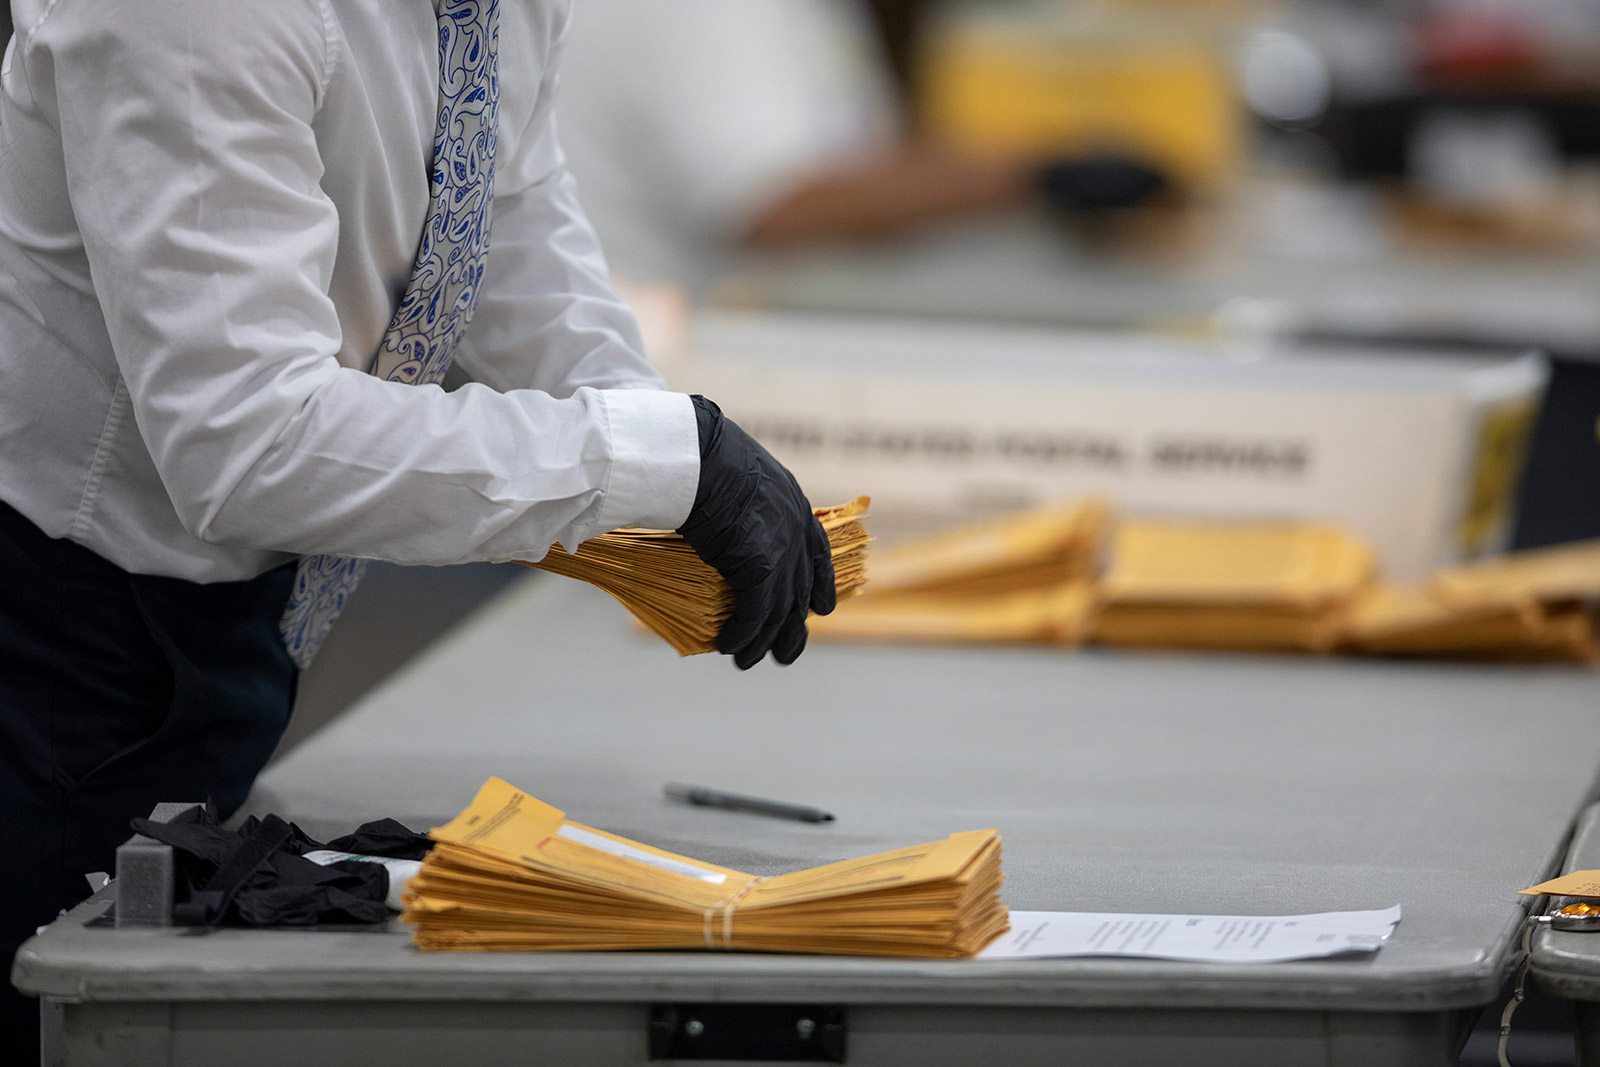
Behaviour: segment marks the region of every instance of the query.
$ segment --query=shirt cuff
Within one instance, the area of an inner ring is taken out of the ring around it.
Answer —
[[[607,412],[612,452],[610,480],[595,530],[602,533],[629,525],[672,530],[686,522],[698,489],[700,461],[697,421],[689,395],[648,389],[614,389],[601,391]]]

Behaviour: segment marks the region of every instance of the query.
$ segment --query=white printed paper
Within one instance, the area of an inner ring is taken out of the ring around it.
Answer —
[[[649,864],[658,868],[689,876],[708,883],[718,885],[723,884],[727,878],[725,874],[686,862],[661,856],[566,823],[557,832],[558,836],[622,857]]]
[[[1004,960],[1035,958],[1115,957],[1223,963],[1268,963],[1377,952],[1401,918],[1401,907],[1375,911],[1338,912],[1285,916],[1233,916],[1011,911],[1011,930],[979,953],[977,959]]]

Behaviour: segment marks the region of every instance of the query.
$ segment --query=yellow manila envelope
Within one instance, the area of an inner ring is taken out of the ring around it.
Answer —
[[[1436,574],[1431,585],[1438,594],[1450,600],[1478,603],[1520,603],[1528,601],[1580,601],[1600,599],[1600,538],[1563,545],[1508,554]]]
[[[1371,551],[1361,540],[1336,528],[1306,523],[1132,520],[1124,522],[1115,535],[1110,567],[1100,589],[1106,603],[1268,604],[1307,611],[1351,598],[1370,581],[1376,565]]]
[[[1600,899],[1600,870],[1585,870],[1573,872],[1518,892],[1522,895],[1541,895]]]
[[[875,551],[873,561],[873,595],[914,592],[982,596],[1035,591],[1045,586],[1090,579],[1110,509],[1103,499],[1090,499],[963,526],[937,536]]]
[[[853,600],[828,617],[811,619],[810,632],[815,639],[836,641],[935,644],[1031,643],[1075,646],[1086,637],[1093,604],[1092,589],[1086,584],[1072,584],[1030,592],[1017,592],[987,596],[911,594],[871,594]]]

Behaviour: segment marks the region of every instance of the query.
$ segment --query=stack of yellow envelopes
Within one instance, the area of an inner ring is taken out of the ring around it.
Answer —
[[[704,563],[683,538],[673,531],[621,530],[594,537],[570,555],[557,545],[540,561],[518,563],[581,580],[599,587],[622,603],[639,621],[685,656],[715,651],[715,638],[733,611],[733,591],[713,568]],[[870,538],[863,523],[871,499],[864,496],[844,506],[817,509],[816,513],[830,541],[837,593],[841,602],[857,594],[866,583],[866,551]]]
[[[1366,604],[1352,619],[1351,643],[1364,651],[1404,654],[1470,655],[1487,658],[1589,662],[1600,659],[1593,614],[1600,601],[1600,539],[1513,553],[1437,573],[1424,589],[1389,591]]]
[[[1087,583],[1072,583],[1057,587],[979,597],[867,595],[825,619],[811,620],[812,636],[827,640],[908,644],[1028,644],[1077,645],[1087,637],[1093,603],[1093,588]]]
[[[431,833],[437,844],[407,886],[404,920],[413,925],[415,943],[426,950],[555,951],[697,949],[941,958],[970,957],[1009,928],[1007,910],[999,901],[1001,844],[996,830],[959,833],[938,841],[766,879],[710,864],[567,821],[563,813],[498,779],[490,779],[462,815]]]
[[[874,552],[872,589],[826,620],[813,620],[812,631],[818,637],[843,640],[958,643],[1079,643],[1086,634],[1092,597],[1090,587],[1110,508],[1104,500],[1094,500],[1022,513],[962,528],[933,538]]]
[[[1452,599],[1430,587],[1378,587],[1363,596],[1350,614],[1345,640],[1350,651],[1378,655],[1460,657],[1496,660],[1545,660],[1587,662],[1596,658],[1597,648],[1590,618],[1580,609],[1550,608],[1533,599]]]
[[[874,555],[872,598],[890,595],[952,598],[997,596],[1089,581],[1092,577],[1110,508],[1105,500],[1093,500],[1019,513],[971,525],[915,543],[878,550]]]
[[[1309,523],[1130,520],[1123,523],[1114,537],[1109,569],[1099,587],[1099,605],[1092,627],[1094,639],[1108,644],[1149,647],[1325,651],[1337,645],[1347,613],[1372,580],[1375,559],[1364,542],[1336,528]]]

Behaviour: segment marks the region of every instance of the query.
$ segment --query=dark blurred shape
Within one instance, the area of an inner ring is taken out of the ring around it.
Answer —
[[[929,0],[866,0],[880,37],[884,52],[894,77],[902,101],[909,101],[917,73],[915,65],[927,12],[931,5]]]
[[[1138,206],[1170,188],[1171,184],[1162,172],[1144,163],[1125,157],[1104,155],[1080,159],[1059,161],[1043,166],[1038,173],[1038,187],[1048,205],[1058,210],[1076,212],[1115,210]]]
[[[1335,105],[1320,130],[1335,150],[1343,175],[1353,179],[1404,178],[1408,173],[1412,144],[1418,130],[1430,117],[1445,112],[1486,115],[1513,111],[1526,115],[1547,130],[1563,159],[1572,160],[1600,158],[1600,97],[1572,94],[1464,92],[1460,93],[1423,93],[1368,102]]]
[[[1600,417],[1600,352],[1568,354],[1552,352],[1552,376],[1541,414],[1535,430],[1520,490],[1513,548],[1531,548],[1600,536]]]

